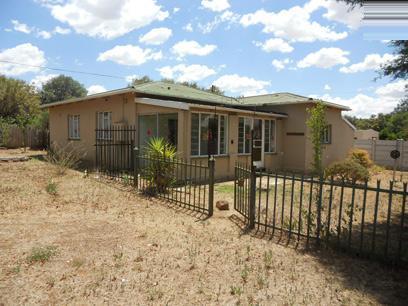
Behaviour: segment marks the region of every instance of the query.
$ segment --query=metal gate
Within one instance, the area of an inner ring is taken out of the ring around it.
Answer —
[[[249,213],[250,194],[251,181],[251,169],[245,165],[240,165],[242,164],[237,163],[235,167],[234,193],[234,209],[247,219],[249,218]]]
[[[134,146],[136,137],[136,130],[135,126],[111,126],[104,129],[95,129],[95,153],[96,169],[100,172],[114,178],[126,179],[130,181],[129,177],[133,174],[133,154],[132,150]]]

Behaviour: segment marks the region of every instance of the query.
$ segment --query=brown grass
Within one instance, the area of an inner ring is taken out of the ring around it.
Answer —
[[[264,240],[241,234],[238,227],[229,219],[237,213],[216,211],[214,217],[202,222],[189,215],[171,208],[162,202],[137,196],[130,188],[100,182],[71,169],[63,176],[56,176],[54,166],[37,160],[22,163],[0,163],[0,250],[0,304],[10,305],[23,304],[124,304],[134,303],[148,305],[164,304],[181,305],[237,304],[286,305],[298,304],[321,305],[349,305],[404,304],[407,299],[408,286],[404,271],[395,271],[377,264],[357,260],[327,252],[305,253]],[[57,251],[44,260],[28,261],[34,249],[51,247]],[[51,179],[59,187],[56,195],[48,194],[46,187]],[[217,192],[217,198],[224,198],[222,192]]]

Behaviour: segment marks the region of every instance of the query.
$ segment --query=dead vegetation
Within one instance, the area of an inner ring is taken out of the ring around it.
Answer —
[[[126,304],[133,300],[145,305],[167,304],[190,305],[195,304],[292,305],[296,304],[317,305],[371,305],[382,304],[403,305],[407,299],[408,286],[405,272],[325,251],[306,253],[268,241],[241,234],[239,229],[231,220],[232,211],[216,212],[213,218],[202,221],[158,201],[140,197],[129,188],[101,182],[70,169],[63,175],[57,175],[54,166],[37,160],[21,163],[0,163],[0,250],[0,304],[10,305],[25,304]],[[56,185],[56,193],[47,191],[50,181]],[[229,193],[230,187],[218,187]],[[217,197],[226,197],[219,191]]]

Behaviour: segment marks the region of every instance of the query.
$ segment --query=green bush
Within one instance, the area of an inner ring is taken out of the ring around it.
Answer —
[[[326,168],[325,173],[326,178],[332,177],[335,179],[345,180],[347,182],[359,181],[362,182],[370,179],[370,174],[367,168],[366,168],[351,158],[349,158],[342,161],[332,163],[329,167]]]
[[[370,158],[370,157],[369,153],[365,150],[361,149],[353,149],[349,151],[348,158],[358,163],[362,166],[367,169],[373,166],[373,162]]]
[[[165,192],[168,186],[169,186],[174,182],[175,170],[175,166],[174,160],[176,156],[176,148],[172,144],[168,143],[165,139],[153,137],[149,141],[145,150],[146,154],[149,158],[149,162],[144,170],[145,179],[149,182],[145,192],[150,195],[154,195],[158,192]]]

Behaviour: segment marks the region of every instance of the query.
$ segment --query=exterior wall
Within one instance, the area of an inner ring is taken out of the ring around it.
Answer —
[[[60,147],[64,147],[69,143],[83,155],[83,160],[87,163],[93,165],[95,157],[95,146],[96,112],[107,111],[112,112],[112,122],[116,124],[120,123],[127,124],[135,124],[135,118],[133,115],[135,112],[135,106],[134,99],[132,94],[121,94],[103,98],[51,107],[49,109],[49,117],[50,139],[51,145],[56,144]],[[80,115],[80,140],[72,140],[68,139],[68,115]]]
[[[355,130],[354,135],[354,139],[357,140],[370,140],[374,139],[379,140],[379,132],[376,131],[372,129],[367,129],[369,130]]]
[[[354,136],[354,131],[346,121],[342,119],[341,110],[334,108],[327,108],[326,115],[327,120],[328,124],[332,125],[332,129],[331,144],[324,144],[323,157],[323,166],[325,167],[333,162],[341,160],[345,158],[353,146]],[[306,146],[305,150],[306,154],[305,169],[310,171],[313,158],[312,144],[310,140],[306,138]]]
[[[282,168],[294,171],[310,171],[313,158],[312,144],[308,136],[310,132],[306,124],[308,116],[307,108],[314,105],[313,104],[303,104],[281,105],[261,107],[262,109],[285,113],[289,116],[283,122],[282,134],[283,142],[281,147],[282,151]],[[332,125],[332,140],[331,144],[326,144],[323,153],[323,165],[326,166],[335,161],[340,160],[345,158],[348,152],[353,146],[354,131],[351,127],[342,117],[340,109],[328,107],[326,111],[326,116],[328,124]]]

